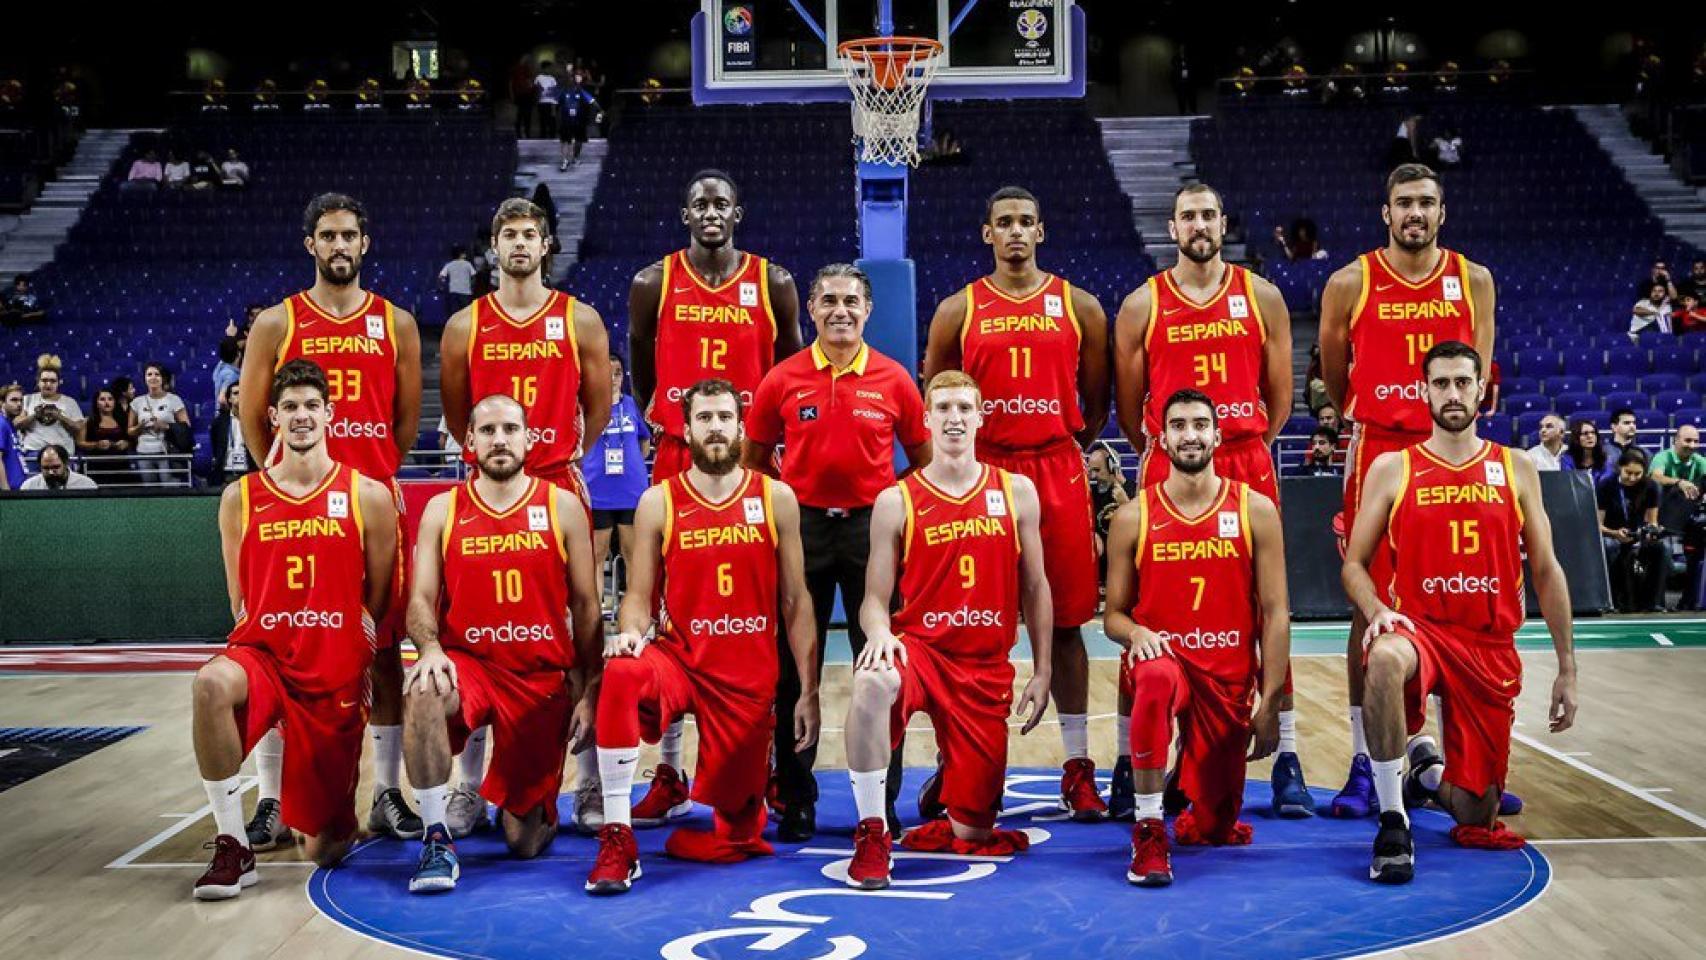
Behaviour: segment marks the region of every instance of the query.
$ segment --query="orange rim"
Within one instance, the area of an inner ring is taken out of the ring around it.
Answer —
[[[838,45],[838,52],[841,57],[868,65],[871,84],[886,90],[892,90],[901,86],[914,66],[925,63],[940,54],[943,46],[938,41],[917,37],[892,36],[864,38],[845,41]]]

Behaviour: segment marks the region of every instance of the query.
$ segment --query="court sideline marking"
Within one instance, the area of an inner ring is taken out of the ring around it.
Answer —
[[[1512,730],[1512,738],[1538,751],[1678,817],[1706,831],[1706,818],[1643,790],[1626,781],[1525,734]]]

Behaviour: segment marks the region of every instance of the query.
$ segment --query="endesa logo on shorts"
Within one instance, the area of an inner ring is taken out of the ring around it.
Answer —
[[[1236,649],[1242,645],[1242,636],[1240,631],[1207,631],[1197,628],[1186,633],[1158,632],[1157,636],[1168,643],[1189,650]]]
[[[558,437],[558,430],[554,427],[541,428],[529,427],[527,431],[529,437],[530,445],[547,444],[556,444]]]
[[[981,610],[962,607],[952,611],[932,611],[924,613],[922,620],[925,629],[947,628],[1004,627],[1006,618],[1003,611],[995,610]]]
[[[768,615],[760,615],[749,617],[737,617],[726,614],[717,618],[692,618],[688,624],[689,632],[695,636],[718,637],[767,633],[771,629]]]
[[[1057,416],[1061,414],[1062,407],[1059,399],[1038,399],[1022,396],[1008,398],[984,398],[983,411],[986,415],[997,413],[1008,415],[1034,415]]]
[[[1404,400],[1421,401],[1425,400],[1425,383],[1420,380],[1405,384],[1380,384],[1375,387],[1375,397],[1380,400],[1400,399]]]
[[[1501,593],[1500,577],[1494,576],[1485,576],[1477,577],[1460,573],[1447,576],[1426,577],[1422,579],[1421,586],[1424,593],[1428,595],[1496,595]]]
[[[549,624],[521,624],[513,622],[508,622],[495,626],[471,627],[463,631],[463,638],[465,642],[473,644],[484,642],[489,643],[546,642],[556,640],[555,633]]]
[[[346,622],[345,614],[340,611],[297,610],[296,611],[263,614],[259,619],[258,624],[263,630],[288,629],[322,629],[335,630],[342,629]]]

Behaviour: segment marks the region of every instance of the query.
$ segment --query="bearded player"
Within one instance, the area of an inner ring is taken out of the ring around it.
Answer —
[[[1513,639],[1525,616],[1524,557],[1533,573],[1535,592],[1554,645],[1559,667],[1549,700],[1549,728],[1556,734],[1572,727],[1577,703],[1570,600],[1565,576],[1555,556],[1536,469],[1528,458],[1476,435],[1475,420],[1485,387],[1479,350],[1459,341],[1442,341],[1429,349],[1421,366],[1433,431],[1424,443],[1378,457],[1367,473],[1361,513],[1352,532],[1342,576],[1345,589],[1369,625],[1365,637],[1365,721],[1380,812],[1369,877],[1380,883],[1405,883],[1413,877],[1416,858],[1405,803],[1435,802],[1454,817],[1453,840],[1464,847],[1513,850],[1524,843],[1498,820],[1523,667]],[[1426,738],[1411,741],[1405,777],[1405,735],[1421,731],[1429,694],[1440,698],[1444,756]],[[1382,545],[1391,547],[1394,564],[1389,602],[1370,575],[1370,562]]]
[[[848,763],[859,821],[846,883],[863,890],[890,886],[892,840],[885,817],[887,768],[910,716],[921,711],[930,717],[941,755],[939,796],[947,815],[909,831],[900,843],[913,850],[1003,856],[1029,847],[1025,833],[995,828],[1005,784],[1009,713],[1026,719],[1020,733],[1029,734],[1048,706],[1052,602],[1046,577],[1036,487],[1025,477],[979,462],[976,445],[984,405],[976,383],[963,372],[949,370],[931,379],[924,396],[932,454],[928,464],[880,494],[874,506],[865,599],[859,613],[868,641],[856,664],[846,726]],[[1012,650],[1022,606],[1033,650],[1033,674],[1014,706]],[[902,606],[890,615],[898,575]]]
[[[328,192],[312,199],[303,219],[304,246],[316,263],[314,285],[259,313],[251,328],[238,389],[253,398],[267,395],[276,372],[290,360],[307,359],[322,367],[329,387],[326,447],[330,458],[392,488],[396,512],[403,512],[402,493],[395,480],[398,468],[417,437],[421,405],[420,335],[413,315],[361,286],[361,266],[371,244],[365,207],[349,196]],[[399,553],[388,617],[379,624],[369,731],[374,743],[375,791],[367,829],[399,838],[420,837],[421,823],[405,803],[400,789],[402,766],[402,666],[398,642],[403,632],[410,544],[406,523],[398,541]],[[284,739],[272,730],[255,747],[260,800],[245,833],[254,850],[266,850],[288,839],[278,804]],[[260,403],[239,406],[242,433],[254,463],[268,463],[275,445],[275,431]]]
[[[929,332],[924,369],[926,382],[945,369],[965,370],[982,390],[984,423],[978,445],[983,462],[1029,478],[1037,490],[1044,555],[1053,607],[1052,678],[1067,758],[1061,783],[1061,805],[1075,820],[1092,821],[1106,816],[1107,806],[1098,794],[1088,750],[1088,661],[1079,627],[1094,616],[1099,601],[1091,500],[1081,449],[1098,436],[1107,418],[1109,391],[1106,316],[1094,297],[1037,266],[1037,247],[1046,238],[1038,199],[1022,187],[1003,187],[989,198],[981,236],[994,252],[995,270],[938,305]],[[930,817],[933,809],[933,780],[921,795],[921,812]]]
[[[1213,187],[1199,182],[1178,190],[1168,228],[1181,253],[1175,266],[1156,275],[1126,298],[1115,321],[1114,359],[1115,400],[1122,431],[1145,454],[1140,469],[1141,487],[1153,486],[1172,474],[1171,460],[1158,441],[1164,429],[1163,406],[1178,390],[1195,389],[1213,398],[1222,444],[1214,454],[1216,475],[1244,483],[1276,505],[1279,481],[1269,446],[1282,429],[1293,400],[1290,317],[1282,296],[1274,284],[1222,259],[1225,220],[1221,197]],[[1271,779],[1274,813],[1288,817],[1310,816],[1314,808],[1297,753],[1295,712],[1289,675],[1278,700],[1279,744]],[[1130,691],[1122,684],[1119,694],[1119,760],[1114,773],[1109,803],[1114,817],[1130,816],[1134,802],[1128,743]]]
[[[1280,740],[1279,714],[1291,639],[1282,529],[1275,502],[1249,484],[1218,475],[1219,402],[1191,387],[1174,392],[1162,405],[1160,444],[1171,465],[1170,473],[1119,510],[1110,529],[1106,635],[1127,649],[1122,666],[1133,697],[1129,735],[1136,793],[1129,882],[1141,886],[1166,886],[1173,876],[1163,816],[1164,772],[1174,739],[1178,746],[1178,787],[1190,803],[1175,820],[1174,837],[1182,845],[1239,845],[1251,843],[1252,829],[1237,819],[1243,802],[1246,763],[1272,754]]]
[[[1433,345],[1451,340],[1473,344],[1485,368],[1490,362],[1494,344],[1494,281],[1488,269],[1438,245],[1438,233],[1445,220],[1444,185],[1436,172],[1421,164],[1403,164],[1388,175],[1382,216],[1389,229],[1388,244],[1333,273],[1323,293],[1320,332],[1324,378],[1331,401],[1355,424],[1346,460],[1343,516],[1335,521],[1342,544],[1353,528],[1363,495],[1363,478],[1377,457],[1420,443],[1430,436],[1430,416],[1419,365]],[[1345,785],[1332,802],[1331,813],[1339,817],[1363,817],[1373,811],[1375,792],[1362,719],[1362,639],[1367,625],[1361,607],[1353,603],[1352,624],[1347,643],[1347,677],[1352,737],[1352,765]],[[1370,558],[1370,573],[1378,588],[1385,591],[1391,579],[1390,551],[1379,546]],[[1521,808],[1515,794],[1504,794],[1507,814]]]
[[[664,728],[688,712],[694,713],[700,742],[691,798],[713,808],[713,830],[678,828],[665,841],[669,856],[698,862],[731,863],[774,853],[762,836],[779,665],[774,618],[780,610],[803,687],[794,714],[795,750],[814,745],[819,729],[815,625],[805,582],[797,500],[788,485],[740,466],[742,406],[737,388],[726,381],[708,380],[689,387],[681,402],[693,466],[646,491],[636,508],[634,565],[618,619],[620,633],[607,641],[596,728],[598,764],[603,784],[605,826],[599,831],[599,851],[585,890],[598,895],[625,893],[642,874],[631,822],[631,788],[641,738],[655,743]],[[663,617],[653,640],[652,587],[662,579]]]
[[[198,670],[193,685],[194,751],[216,825],[212,863],[193,887],[197,900],[230,899],[259,879],[242,818],[240,768],[244,756],[269,729],[282,725],[285,746],[279,798],[285,837],[293,828],[306,835],[306,853],[318,865],[331,868],[346,854],[356,834],[355,795],[370,697],[369,682],[377,621],[390,597],[397,541],[397,514],[389,487],[331,459],[326,442],[331,413],[325,375],[313,362],[297,359],[284,364],[272,380],[267,419],[282,438],[279,462],[227,485],[220,501],[219,522],[227,588],[235,625],[225,650]]]
[[[461,869],[447,824],[450,760],[473,730],[490,725],[495,739],[490,769],[482,782],[482,795],[496,804],[508,849],[524,860],[538,855],[554,838],[565,750],[580,746],[592,727],[603,641],[597,565],[593,562],[588,519],[573,493],[523,473],[529,445],[525,413],[518,400],[498,393],[474,406],[469,438],[479,472],[467,484],[434,497],[424,510],[409,617],[410,635],[421,654],[407,686],[406,760],[424,822],[423,847],[410,892],[437,892],[453,889]],[[581,673],[571,688],[568,674]]]

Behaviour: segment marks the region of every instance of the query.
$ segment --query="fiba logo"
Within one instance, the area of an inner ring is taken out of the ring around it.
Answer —
[[[1048,28],[1048,20],[1044,13],[1036,9],[1026,9],[1020,15],[1017,22],[1017,30],[1021,37],[1034,43],[1044,36]]]
[[[751,10],[744,6],[734,6],[725,11],[723,19],[725,32],[732,36],[745,36],[751,33],[753,27]]]

